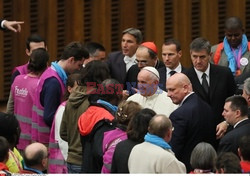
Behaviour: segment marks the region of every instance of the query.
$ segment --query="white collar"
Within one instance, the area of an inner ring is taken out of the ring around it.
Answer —
[[[166,67],[166,72],[168,76],[171,71],[176,71],[176,73],[181,73],[182,68],[180,62],[177,67],[175,69],[171,70],[170,68]]]
[[[135,53],[132,57],[126,56],[124,56],[124,61],[126,64],[131,62],[132,63],[136,63],[136,58]]]
[[[182,102],[178,105],[181,106],[182,106],[183,102],[191,95],[194,93],[193,91],[191,92],[183,98]]]
[[[248,119],[248,117],[245,118],[237,122],[234,126],[235,129],[237,125],[242,122]]]

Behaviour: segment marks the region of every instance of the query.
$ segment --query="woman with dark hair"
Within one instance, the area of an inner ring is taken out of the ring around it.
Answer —
[[[79,133],[77,124],[79,118],[82,113],[86,111],[91,101],[95,102],[99,97],[92,92],[96,90],[97,85],[102,83],[102,81],[110,77],[108,67],[106,63],[99,61],[90,61],[81,71],[81,78],[78,85],[70,95],[66,105],[61,124],[60,131],[60,137],[64,140],[68,142],[68,154],[66,162],[67,162],[68,173],[81,173],[82,157],[82,147]]]
[[[14,103],[14,114],[18,120],[20,124],[21,132],[20,138],[18,146],[17,146],[20,151],[23,151],[27,145],[28,145],[32,142],[32,138],[35,134],[35,130],[38,130],[36,129],[32,129],[32,122],[36,121],[32,118],[32,108],[34,104],[35,98],[35,94],[37,86],[39,79],[40,76],[47,67],[47,63],[49,59],[49,56],[45,48],[39,48],[34,50],[33,49],[28,66],[29,73],[27,74],[22,75],[18,75],[15,79],[11,87],[11,96],[13,97]]]
[[[23,159],[21,155],[17,149],[14,147],[18,144],[20,135],[20,128],[19,123],[15,116],[11,114],[7,114],[2,112],[0,112],[0,136],[2,136],[6,138],[9,144],[9,157],[6,163],[7,167],[8,167],[10,172],[13,173],[18,173],[23,169],[22,162],[23,164]]]
[[[127,135],[128,139],[121,142],[117,144],[113,157],[111,171],[111,173],[129,173],[128,166],[128,159],[131,151],[134,146],[144,141],[144,137],[148,131],[148,128],[149,122],[156,114],[153,110],[146,108],[145,108],[136,114],[134,118],[132,118],[128,126],[127,131]]]

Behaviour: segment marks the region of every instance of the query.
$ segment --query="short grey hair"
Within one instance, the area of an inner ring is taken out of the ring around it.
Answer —
[[[244,81],[244,85],[243,88],[248,96],[249,94],[250,96],[250,78],[248,78]]]
[[[191,154],[190,163],[193,169],[211,170],[211,172],[214,171],[215,167],[215,163],[217,158],[217,154],[215,150],[211,144],[204,142],[200,142],[200,143],[196,145]]]
[[[211,45],[209,41],[204,38],[200,37],[195,39],[191,42],[190,47],[190,51],[200,51],[205,49],[209,55],[211,52]]]
[[[122,33],[122,35],[127,34],[129,34],[135,37],[138,44],[141,44],[143,39],[143,38],[142,34],[140,30],[135,28],[127,28],[129,29],[125,29]]]

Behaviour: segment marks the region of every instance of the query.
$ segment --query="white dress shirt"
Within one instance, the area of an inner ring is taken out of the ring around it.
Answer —
[[[126,73],[132,65],[136,64],[136,58],[135,53],[132,57],[126,56],[124,57],[124,61],[126,65]]]
[[[171,76],[170,73],[171,71],[175,71],[177,73],[181,73],[182,69],[180,62],[179,65],[173,70],[172,70],[167,67],[166,68],[166,80]]]

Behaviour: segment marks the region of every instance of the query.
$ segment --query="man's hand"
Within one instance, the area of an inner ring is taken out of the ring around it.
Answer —
[[[228,124],[226,121],[222,121],[224,122],[219,123],[216,128],[216,138],[218,139],[222,138],[227,130]]]
[[[25,23],[22,21],[9,21],[5,20],[3,24],[4,27],[14,32],[21,32],[21,24]]]

